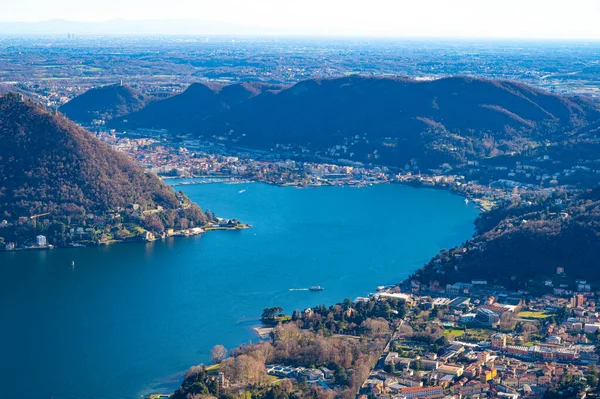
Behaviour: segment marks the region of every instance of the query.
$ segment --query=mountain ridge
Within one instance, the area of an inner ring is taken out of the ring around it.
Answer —
[[[226,85],[215,83],[193,83],[186,90],[173,96],[157,101],[138,111],[117,118],[110,123],[111,127],[128,128],[142,127],[147,128],[164,128],[176,131],[189,129],[191,126],[195,126],[203,120],[264,93],[278,90],[281,86],[262,83],[246,82],[236,84]]]
[[[598,107],[579,98],[562,97],[518,83],[467,77],[452,77],[426,81],[395,77],[373,77],[351,76],[332,79],[311,79],[286,87],[264,87],[236,102],[229,102],[218,97],[230,86],[215,91],[207,85],[196,83],[181,94],[153,104],[138,112],[115,119],[108,125],[122,129],[141,127],[163,128],[172,132],[207,137],[219,136],[246,146],[264,150],[279,145],[304,146],[318,154],[361,162],[402,166],[414,158],[429,167],[436,167],[445,162],[462,162],[466,160],[522,151],[566,132],[575,131],[600,120]]]

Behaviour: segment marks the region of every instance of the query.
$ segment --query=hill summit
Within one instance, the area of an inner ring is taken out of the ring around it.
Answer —
[[[205,128],[207,120],[251,100],[256,97],[268,93],[277,92],[283,86],[258,83],[246,83],[226,85],[214,83],[193,83],[183,92],[159,101],[154,102],[137,112],[122,116],[111,121],[110,126],[124,129],[139,128],[163,128],[175,132],[183,132],[198,131],[199,127]]]
[[[84,123],[89,123],[95,119],[107,119],[120,116],[140,110],[150,101],[145,95],[129,86],[120,84],[115,84],[91,89],[73,99],[59,108],[59,110],[73,120]]]

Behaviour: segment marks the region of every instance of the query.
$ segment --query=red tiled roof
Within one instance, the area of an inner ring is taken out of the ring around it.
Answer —
[[[409,387],[403,388],[398,392],[403,393],[424,392],[428,392],[438,390],[443,388],[439,386],[427,387],[414,386],[416,387]]]

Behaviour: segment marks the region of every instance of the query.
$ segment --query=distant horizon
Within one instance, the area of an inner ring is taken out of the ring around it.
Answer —
[[[452,40],[494,42],[502,41],[513,42],[600,42],[600,36],[565,37],[553,36],[542,37],[534,36],[494,36],[440,35],[384,34],[370,33],[322,32],[315,30],[298,28],[291,30],[280,28],[267,28],[259,26],[230,24],[226,22],[192,19],[136,19],[114,18],[98,21],[88,21],[54,18],[36,21],[0,21],[0,36],[47,37],[73,35],[83,37],[206,37],[224,38],[228,37],[255,38],[318,39],[342,40],[346,39],[363,40],[403,40],[426,41],[448,41]],[[121,31],[112,30],[120,24],[133,25]],[[143,26],[148,24],[161,24],[161,26]],[[199,24],[193,27],[189,25],[177,26],[183,24]],[[169,31],[172,26],[174,30]]]
[[[575,40],[600,40],[600,25],[596,23],[600,11],[600,2],[593,0],[517,0],[421,0],[417,1],[365,0],[305,0],[301,3],[289,3],[278,0],[221,0],[217,2],[206,0],[172,0],[167,4],[160,0],[105,0],[101,3],[90,3],[73,0],[57,0],[53,2],[42,0],[22,0],[4,7],[0,20],[0,33],[7,34],[43,33],[108,34],[118,35],[133,34],[187,35],[262,35],[329,37],[437,38]]]

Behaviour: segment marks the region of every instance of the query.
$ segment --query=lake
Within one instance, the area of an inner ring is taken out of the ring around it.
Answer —
[[[180,383],[183,371],[192,365],[208,361],[210,349],[217,343],[230,348],[257,338],[251,327],[256,326],[264,307],[280,305],[288,312],[320,304],[330,304],[374,292],[377,286],[395,283],[405,278],[442,249],[459,245],[474,233],[473,221],[479,213],[476,207],[445,191],[396,185],[378,185],[364,188],[336,187],[307,188],[277,187],[259,183],[229,184],[180,185],[192,200],[224,217],[235,217],[254,226],[248,230],[211,232],[191,238],[176,238],[145,244],[120,244],[107,247],[0,253],[0,396],[13,399],[28,398],[68,399],[73,398],[138,398],[152,391],[172,392]],[[326,289],[321,292],[289,290],[320,285]]]

